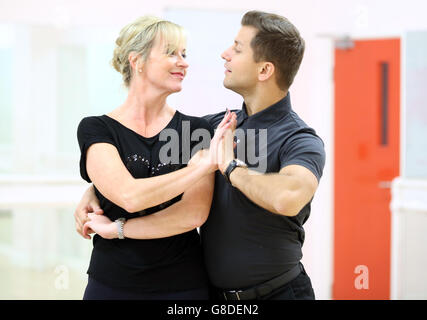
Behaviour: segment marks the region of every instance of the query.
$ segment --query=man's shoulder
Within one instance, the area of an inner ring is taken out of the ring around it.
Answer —
[[[203,119],[207,120],[215,130],[224,117],[226,111],[222,111],[218,113],[209,114],[202,117]],[[238,112],[242,110],[236,109],[232,109],[229,111],[238,113]]]

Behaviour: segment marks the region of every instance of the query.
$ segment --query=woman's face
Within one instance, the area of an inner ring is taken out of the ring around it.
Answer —
[[[185,47],[179,47],[172,53],[168,54],[168,45],[158,36],[155,41],[153,47],[147,60],[142,66],[142,72],[140,73],[143,78],[143,82],[153,86],[165,92],[172,93],[181,91],[182,87],[182,82],[185,76],[189,65],[185,60]]]

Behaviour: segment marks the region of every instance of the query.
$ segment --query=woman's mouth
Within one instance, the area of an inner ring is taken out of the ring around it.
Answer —
[[[171,75],[182,80],[184,79],[184,73],[178,72],[174,72],[170,74],[173,74]]]

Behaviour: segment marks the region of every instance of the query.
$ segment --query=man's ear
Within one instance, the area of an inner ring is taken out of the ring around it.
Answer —
[[[274,66],[271,62],[263,62],[260,66],[258,78],[259,78],[259,81],[265,81],[271,78],[273,75],[275,71],[275,67]]]

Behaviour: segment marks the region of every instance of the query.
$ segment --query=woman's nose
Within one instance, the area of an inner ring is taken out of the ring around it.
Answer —
[[[188,68],[189,64],[186,61],[184,57],[180,56],[177,62],[178,66],[182,67],[183,68]]]

